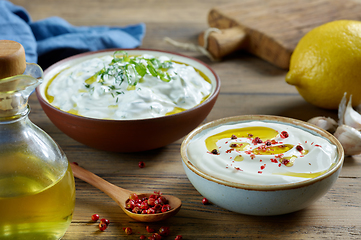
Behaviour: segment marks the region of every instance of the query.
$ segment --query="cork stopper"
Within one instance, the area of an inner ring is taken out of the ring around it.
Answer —
[[[20,43],[14,41],[8,40],[0,40],[0,80],[9,77],[23,74],[26,68],[25,51],[23,47]]]

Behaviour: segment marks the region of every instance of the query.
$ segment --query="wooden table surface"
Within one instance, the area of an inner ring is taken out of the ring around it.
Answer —
[[[165,239],[173,239],[177,235],[183,235],[183,239],[239,239],[243,238],[280,239],[361,239],[361,200],[360,195],[361,157],[346,157],[340,177],[334,186],[326,195],[306,209],[282,216],[266,217],[247,216],[231,212],[214,205],[202,205],[202,197],[193,187],[186,176],[181,163],[180,149],[181,139],[163,148],[145,152],[125,154],[99,151],[80,144],[58,130],[47,117],[41,108],[34,93],[30,99],[31,110],[30,119],[54,138],[64,151],[71,162],[75,161],[88,170],[121,187],[142,192],[157,190],[179,197],[183,203],[182,209],[175,217],[163,222],[148,224],[133,221],[107,196],[99,190],[76,178],[76,204],[72,223],[63,239],[139,239],[140,235],[151,236],[144,228],[148,225],[156,229],[162,226],[169,226],[172,234]],[[212,62],[198,53],[178,49],[164,42],[163,37],[169,37],[182,42],[196,43],[198,34],[207,28],[207,13],[211,7],[228,2],[233,0],[130,0],[12,0],[13,3],[25,7],[34,21],[53,16],[58,16],[77,26],[107,25],[112,26],[121,26],[145,22],[147,30],[142,47],[178,52],[198,58],[211,66],[218,74],[222,83],[220,95],[213,109],[204,122],[231,116],[251,114],[263,114],[285,116],[303,120],[307,120],[315,116],[330,116],[337,120],[337,112],[321,109],[306,103],[293,86],[286,84],[284,80],[287,71],[275,67],[264,61],[245,53],[239,52],[227,57],[221,62]],[[99,232],[97,225],[89,220],[94,212],[111,221],[105,232]],[[128,236],[123,232],[123,227],[131,227],[134,233]],[[142,169],[138,167],[138,161],[145,161],[146,167]]]

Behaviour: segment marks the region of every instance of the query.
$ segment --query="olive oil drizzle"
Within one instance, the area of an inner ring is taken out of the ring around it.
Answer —
[[[64,71],[69,68],[64,68],[63,70],[56,74],[48,81],[46,86],[45,89],[45,96],[49,103],[52,103],[54,100],[54,96],[50,95],[48,91],[49,89],[49,87],[54,80],[56,78]]]
[[[329,170],[324,170],[326,171],[322,171],[311,173],[301,173],[293,172],[277,173],[273,173],[273,175],[280,175],[293,177],[306,178],[314,178],[319,176],[327,172]]]
[[[278,131],[275,130],[271,128],[265,127],[255,126],[253,127],[249,127],[233,129],[230,129],[214,135],[209,137],[205,140],[206,147],[209,152],[210,152],[214,149],[218,149],[217,145],[217,141],[221,139],[230,138],[231,135],[235,135],[238,138],[248,138],[253,139],[258,136],[261,140],[265,141],[270,139],[274,139],[278,134]]]
[[[284,153],[290,150],[295,146],[291,144],[279,144],[281,145],[277,145],[261,148],[261,147],[253,149],[252,152],[253,154],[258,155],[272,155]]]

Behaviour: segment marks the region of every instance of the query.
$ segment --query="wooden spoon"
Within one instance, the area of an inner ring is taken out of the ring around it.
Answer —
[[[168,195],[163,195],[169,202],[170,207],[171,205],[171,210],[163,213],[151,214],[139,214],[131,212],[125,208],[125,204],[131,193],[135,193],[129,190],[124,189],[110,183],[96,175],[84,169],[73,163],[70,163],[74,176],[90,184],[99,189],[105,193],[115,201],[122,209],[127,215],[136,220],[142,222],[154,222],[164,220],[176,214],[180,210],[181,206],[181,200],[176,197]],[[139,198],[148,197],[153,193],[137,193]]]

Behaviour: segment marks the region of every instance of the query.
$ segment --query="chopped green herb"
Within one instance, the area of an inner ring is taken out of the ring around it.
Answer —
[[[156,69],[160,68],[161,64],[160,60],[155,58],[153,58],[149,60],[155,68],[158,68]]]
[[[135,68],[138,74],[142,77],[144,77],[144,76],[147,72],[147,68],[142,64],[138,63],[133,60],[131,60],[130,63],[135,65]]]
[[[168,69],[172,67],[173,66],[173,62],[169,60],[170,61],[164,61],[161,66],[160,68],[164,69]]]
[[[114,84],[109,86],[109,90],[115,90],[125,81],[131,86],[136,86],[141,79],[147,74],[160,79],[163,81],[168,82],[173,79],[167,71],[167,70],[172,67],[173,63],[172,61],[166,61],[162,62],[157,58],[147,58],[135,56],[136,57],[129,57],[127,52],[123,51],[115,51],[111,63],[103,68],[87,80],[85,87],[90,89],[93,93],[94,89],[91,90],[90,85],[95,81],[103,85],[107,79],[114,79]],[[118,94],[124,94],[124,92],[115,92]]]
[[[136,74],[136,71],[134,65],[130,64],[125,65],[127,66],[127,71],[128,75],[127,76],[128,84],[132,86],[135,86],[138,82],[138,78]]]
[[[149,59],[147,62],[148,63],[147,68],[149,72],[153,77],[157,77],[158,76],[157,72],[155,68]]]

